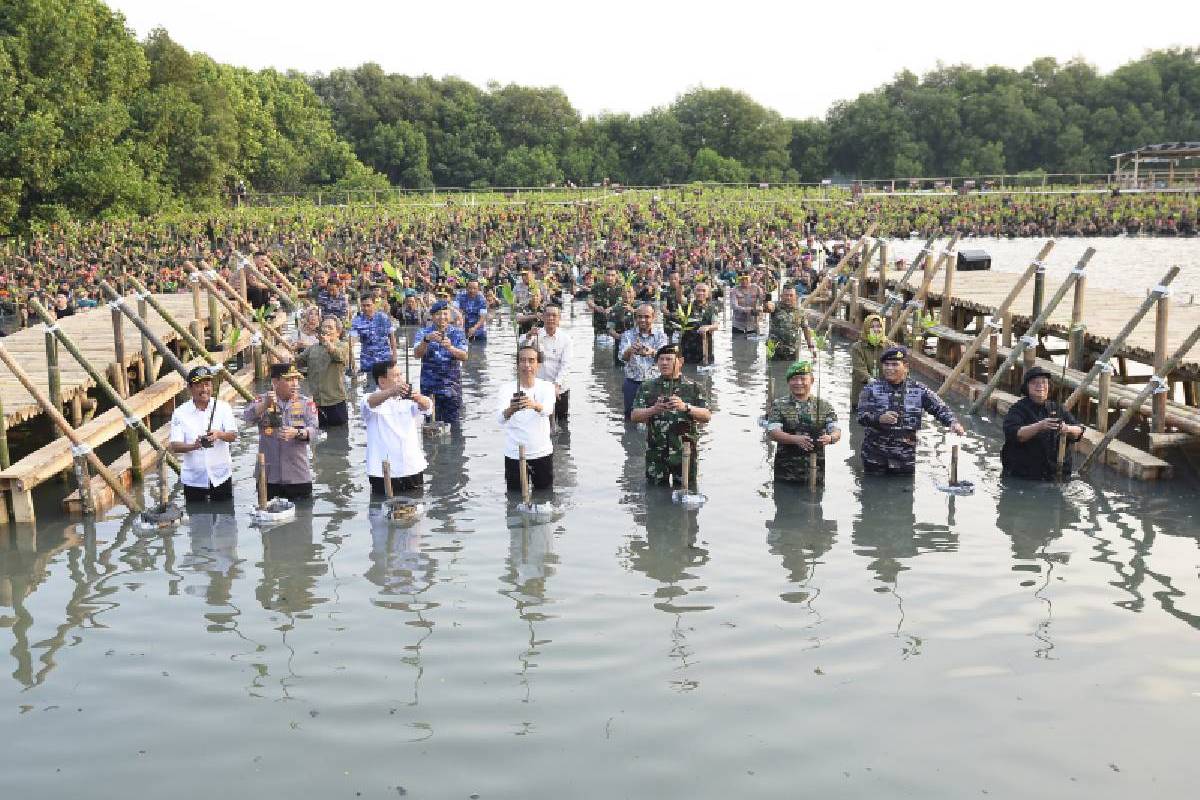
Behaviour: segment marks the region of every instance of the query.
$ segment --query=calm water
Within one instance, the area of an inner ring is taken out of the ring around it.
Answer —
[[[576,342],[571,425],[557,436],[556,468],[562,519],[543,527],[516,524],[504,495],[493,394],[512,374],[513,341],[507,331],[473,353],[466,383],[468,410],[460,436],[427,447],[433,463],[426,518],[407,530],[369,521],[361,423],[319,445],[318,499],[295,523],[263,532],[249,526],[252,448],[248,435],[237,448],[237,505],[221,515],[197,514],[175,536],[139,536],[120,520],[11,532],[0,551],[0,638],[8,658],[0,682],[0,797],[178,797],[703,798],[756,797],[1169,797],[1192,791],[1200,729],[1200,509],[1188,482],[1139,487],[1101,472],[1092,484],[1002,487],[994,422],[971,420],[961,470],[980,487],[973,497],[940,494],[950,442],[939,430],[924,432],[915,480],[863,480],[852,456],[857,432],[836,446],[824,495],[773,491],[768,451],[758,426],[769,381],[760,344],[718,336],[721,368],[711,379],[717,414],[701,446],[701,482],[710,502],[693,515],[643,487],[641,435],[621,423],[619,376],[590,344],[590,321],[579,312],[569,323]],[[841,345],[822,363],[820,391],[846,416],[849,360]]]

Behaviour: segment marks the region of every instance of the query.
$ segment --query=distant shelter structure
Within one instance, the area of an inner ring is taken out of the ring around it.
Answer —
[[[1133,189],[1176,189],[1193,190],[1200,189],[1200,142],[1171,142],[1149,145],[1128,152],[1115,154],[1109,157],[1115,161],[1114,176],[1119,187]]]

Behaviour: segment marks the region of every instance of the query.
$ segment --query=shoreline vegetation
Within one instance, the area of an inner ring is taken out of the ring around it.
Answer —
[[[192,211],[213,213],[232,204],[239,193],[461,188],[480,192],[494,186],[714,183],[815,183],[827,178],[1087,174],[1110,172],[1109,155],[1161,141],[1200,140],[1200,49],[1156,50],[1103,76],[1083,60],[1036,59],[1023,69],[950,65],[919,76],[905,70],[872,91],[834,104],[823,118],[789,119],[732,89],[686,89],[670,103],[643,114],[580,115],[560,88],[491,84],[482,88],[457,78],[389,74],[373,63],[317,75],[237,68],[184,49],[159,28],[139,42],[120,15],[98,0],[11,0],[0,40],[0,236],[17,236],[74,220],[119,219]]]

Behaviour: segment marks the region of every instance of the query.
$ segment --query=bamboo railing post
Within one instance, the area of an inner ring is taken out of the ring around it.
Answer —
[[[203,330],[203,316],[201,296],[201,288],[199,278],[193,273],[188,274],[188,280],[192,298],[193,314],[193,321],[201,326],[201,330]]]
[[[99,459],[78,435],[59,410],[55,408],[46,396],[33,382],[27,373],[15,361],[5,347],[0,343],[0,359],[8,368],[73,446],[73,455],[85,455],[89,465],[112,489],[116,497],[132,511],[140,511],[140,505],[129,494],[118,479]]]
[[[937,391],[938,395],[944,397],[951,386],[961,375],[972,359],[985,338],[991,337],[989,356],[989,377],[995,373],[996,362],[998,358],[995,337],[996,326],[995,317],[1000,317],[1003,321],[1002,326],[1007,324],[1007,334],[1011,343],[1011,316],[1010,309],[1030,279],[1042,265],[1055,243],[1051,240],[1046,243],[1014,284],[994,314],[992,322],[985,328],[981,326],[975,338],[963,352],[954,368]]]
[[[114,356],[117,369],[114,374],[118,381],[113,387],[124,397],[129,397],[129,388],[127,384],[127,375],[125,367],[126,355],[123,322],[123,317],[119,310],[110,304],[114,341]]]
[[[1155,347],[1153,368],[1156,375],[1169,379],[1169,375],[1165,374],[1164,369],[1167,357],[1167,341],[1170,309],[1169,290],[1156,292],[1159,296],[1156,308],[1155,331]],[[1154,392],[1152,403],[1151,431],[1155,433],[1164,433],[1167,402],[1170,395],[1169,391]],[[1161,286],[1156,288],[1166,289]]]
[[[1044,302],[1045,280],[1046,270],[1043,264],[1038,270],[1034,278],[1034,283],[1032,309],[1031,318],[1037,318],[1041,313]]]
[[[210,352],[218,351],[222,348],[224,341],[222,319],[212,285],[210,284],[207,288],[207,301],[209,344],[208,348]]]
[[[1099,378],[1099,394],[1097,400],[1097,429],[1102,433],[1108,432],[1109,424],[1109,399],[1111,383],[1111,378],[1113,371],[1111,364],[1106,364]]]
[[[861,324],[859,319],[860,303],[860,283],[858,277],[850,279],[849,283],[852,284],[850,291],[850,299],[847,314],[848,321],[853,327],[858,328]]]
[[[879,249],[879,281],[877,289],[877,301],[882,304],[885,299],[887,287],[888,257],[888,246],[885,242],[881,242]]]
[[[0,396],[0,470],[7,470],[11,464],[8,445],[7,428],[7,422],[5,416],[2,396]],[[5,524],[9,522],[9,516],[6,493],[0,489],[0,524]]]
[[[953,328],[953,293],[957,262],[957,256],[947,259],[943,275],[943,287],[941,305],[939,311],[939,320],[941,325]],[[937,344],[937,355],[940,360],[951,356],[950,344],[948,341],[939,338]]]
[[[1165,387],[1167,374],[1175,370],[1200,338],[1200,326],[1197,326],[1169,359],[1164,363],[1161,371],[1156,370],[1156,374],[1151,378],[1123,411],[1117,420],[1106,433],[1080,466],[1080,473],[1086,472],[1095,460],[1101,457],[1110,443],[1124,428],[1143,405],[1148,397]]]
[[[167,310],[154,298],[144,291],[144,287],[135,279],[131,279],[137,289],[146,295],[148,301],[155,310],[187,343],[208,364],[219,369],[224,379],[228,380],[238,394],[248,402],[252,402],[255,396],[238,382],[224,364],[219,362],[204,349],[203,345],[181,326]],[[176,359],[172,365],[186,377],[186,370]],[[256,332],[256,328],[250,324],[249,330]]]
[[[59,364],[58,342],[54,334],[58,329],[58,323],[53,320],[46,323],[45,332],[45,343],[47,366],[47,382],[49,399],[56,409],[63,413],[64,407],[61,390],[61,374]]]
[[[1065,295],[1073,286],[1075,282],[1084,272],[1088,263],[1095,254],[1095,249],[1089,247],[1063,283],[1055,293],[1050,302],[1032,322],[1025,334],[1013,347],[1001,368],[1004,373],[1023,355],[1026,349],[1036,344],[1035,336]],[[986,406],[986,402],[999,383],[999,375],[993,375],[969,410],[973,415]]]
[[[530,483],[527,468],[525,445],[519,445],[519,474],[522,500],[527,509],[531,504],[531,498]]]
[[[180,467],[178,459],[163,446],[144,423],[134,415],[132,410],[113,385],[84,356],[72,339],[60,329],[56,327],[54,333],[56,338],[84,369],[100,390],[109,398],[125,417],[126,431],[135,476],[139,481],[142,476],[138,436],[139,432],[178,473]],[[50,320],[49,313],[36,298],[30,298],[29,307],[44,320]],[[123,303],[117,303],[112,307],[118,312]]]
[[[142,366],[142,387],[148,386],[157,380],[160,363],[156,362],[154,345],[146,335],[138,329],[141,336]],[[146,319],[148,315],[148,306],[144,296],[139,291],[136,296],[138,307],[137,314],[142,319]]]
[[[82,515],[89,517],[95,514],[95,506],[91,490],[91,481],[88,469],[87,459],[81,454],[75,454],[73,461],[74,473],[80,496]]]
[[[246,270],[240,267],[237,271],[237,280],[236,293],[241,300],[248,305],[248,284]]]
[[[269,279],[260,272],[251,262],[247,262],[244,269],[247,270],[269,289],[275,296],[279,297],[287,311],[292,312],[298,310],[297,303],[285,292],[279,289],[276,285],[274,281]]]
[[[1069,335],[1067,364],[1073,369],[1082,371],[1085,357],[1086,325],[1083,320],[1086,296],[1086,276],[1082,276],[1075,285],[1071,318],[1071,325]]]

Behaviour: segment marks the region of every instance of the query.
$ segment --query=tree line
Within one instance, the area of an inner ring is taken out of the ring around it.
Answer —
[[[259,191],[293,191],[311,187],[364,188],[496,187],[601,182],[643,185],[696,181],[767,182],[815,181],[835,175],[866,178],[1044,172],[1109,172],[1109,154],[1160,141],[1200,139],[1200,48],[1154,51],[1103,76],[1087,62],[1040,58],[1025,68],[943,66],[921,77],[905,70],[875,90],[833,105],[824,118],[789,119],[732,89],[694,89],[644,114],[607,113],[584,118],[559,88],[491,84],[481,88],[458,78],[389,74],[373,63],[318,75],[238,68],[186,50],[159,28],[139,42],[118,14],[98,0],[0,0],[0,233],[67,218],[118,217],[223,203],[238,180]]]

